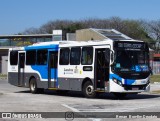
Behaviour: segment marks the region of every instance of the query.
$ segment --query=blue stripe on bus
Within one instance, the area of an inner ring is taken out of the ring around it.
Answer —
[[[124,84],[127,85],[133,85],[131,84],[135,83],[136,80],[128,79],[124,79]],[[122,78],[116,74],[110,74],[110,79],[113,79],[114,78],[120,81],[121,82],[122,82]]]
[[[124,82],[126,85],[131,85],[136,82],[134,81],[136,80],[129,79],[125,79]]]
[[[122,81],[122,78],[119,76],[115,74],[110,74],[110,79],[113,79],[114,78],[120,81]]]
[[[41,45],[35,46],[28,46],[24,47],[25,50],[38,49],[53,49],[58,50],[59,46],[54,44],[50,45],[48,45],[40,46]]]
[[[41,76],[42,79],[48,79],[48,67],[45,65],[37,65],[39,66],[34,65],[30,67],[32,68],[32,69],[39,72]],[[51,69],[51,79],[57,79],[57,73],[57,69]],[[54,74],[55,73],[56,73],[55,77]],[[55,72],[55,71],[56,71],[56,72]]]

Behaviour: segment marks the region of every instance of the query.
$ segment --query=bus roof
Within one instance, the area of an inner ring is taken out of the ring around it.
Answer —
[[[32,45],[31,45],[24,47],[17,47],[9,49],[11,50],[22,50],[27,49],[25,50],[32,49],[37,49],[50,48],[54,48],[58,49],[58,47],[68,47],[79,46],[94,45],[101,45],[105,44],[104,45],[113,43],[114,41],[112,40],[107,40],[109,39],[105,40],[105,39],[103,40],[97,40],[81,41],[57,41],[43,42],[39,42]],[[120,41],[133,42],[144,42],[139,40],[135,40],[131,39],[133,40],[117,40],[115,41]]]

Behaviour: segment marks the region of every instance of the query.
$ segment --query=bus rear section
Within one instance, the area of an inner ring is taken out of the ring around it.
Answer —
[[[9,50],[8,69],[8,82],[13,85],[17,86],[26,87],[30,87],[31,92],[34,93],[35,93],[44,89],[55,88],[57,88],[57,71],[58,51],[58,45],[56,44],[49,45],[51,44],[47,45],[37,45],[19,48],[14,48]]]
[[[21,47],[21,52],[20,52],[17,50],[11,50],[10,48],[9,52],[8,65],[8,80],[10,84],[17,86],[24,86],[24,79],[25,81],[24,77],[25,79],[24,74],[26,73],[24,73],[25,53]]]

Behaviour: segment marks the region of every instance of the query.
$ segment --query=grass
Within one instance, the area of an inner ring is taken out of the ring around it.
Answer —
[[[150,80],[152,84],[153,83],[156,82],[160,82],[160,75],[152,75]]]
[[[5,74],[0,74],[0,78],[3,77],[7,77],[7,75]]]
[[[160,90],[156,90],[151,92],[154,94],[160,94]]]

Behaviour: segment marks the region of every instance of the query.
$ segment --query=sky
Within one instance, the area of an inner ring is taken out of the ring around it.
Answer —
[[[119,17],[123,19],[133,19],[156,20],[160,20],[160,0],[0,0],[0,35],[5,35],[16,34],[25,30],[32,27],[37,28],[50,21],[67,19],[68,20],[81,20],[89,18],[101,18],[99,19],[109,18],[115,16]]]

